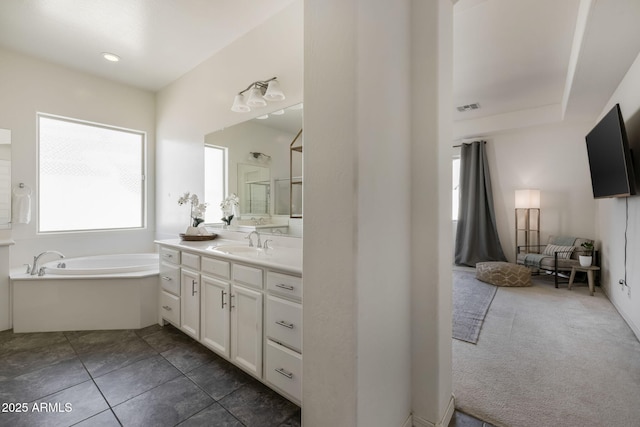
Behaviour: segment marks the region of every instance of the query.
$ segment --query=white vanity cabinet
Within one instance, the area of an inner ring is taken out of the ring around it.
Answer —
[[[161,324],[163,319],[179,327],[180,323],[180,251],[165,247],[160,247],[160,257],[159,276],[161,291],[160,289],[159,319]]]
[[[265,328],[265,381],[272,387],[298,404],[301,402],[302,382],[302,278],[297,276],[268,271],[267,276],[267,286]]]
[[[165,320],[170,322],[205,346],[254,376],[299,405],[301,399],[302,345],[302,277],[271,270],[267,265],[254,264],[249,260],[242,262],[236,258],[190,249],[176,251],[176,245],[166,246],[160,245],[161,265],[160,284],[162,288],[160,300],[161,309],[160,324]]]

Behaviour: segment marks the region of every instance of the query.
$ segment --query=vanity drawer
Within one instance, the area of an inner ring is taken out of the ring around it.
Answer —
[[[195,270],[199,270],[200,268],[200,256],[198,255],[193,254],[184,252],[182,252],[181,258],[181,262],[183,266],[191,268]]]
[[[160,267],[160,273],[159,275],[162,289],[163,289],[174,294],[179,295],[180,291],[180,268],[177,266],[167,262],[161,260]]]
[[[234,281],[260,289],[262,289],[263,272],[262,269],[247,266],[238,264],[233,264],[233,279]]]
[[[172,263],[178,265],[180,264],[180,251],[162,246],[160,248],[160,259],[164,261]]]
[[[273,296],[267,295],[266,320],[266,329],[267,337],[299,352],[301,351],[302,337],[302,304],[296,303]]]
[[[165,291],[161,291],[160,302],[160,309],[162,318],[172,323],[178,328],[180,324],[180,298]]]
[[[226,261],[203,257],[201,260],[201,272],[208,273],[222,278],[229,279],[230,277],[230,263]]]
[[[302,278],[285,274],[268,271],[267,274],[267,289],[272,292],[281,295],[300,300],[302,299]]]
[[[266,378],[267,382],[284,392],[298,402],[301,402],[302,382],[302,355],[269,340],[267,340],[266,359]]]

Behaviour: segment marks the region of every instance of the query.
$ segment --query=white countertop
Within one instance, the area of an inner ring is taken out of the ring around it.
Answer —
[[[178,239],[168,239],[166,240],[156,240],[155,243],[177,249],[196,253],[207,256],[213,256],[226,259],[237,262],[243,262],[290,273],[302,275],[302,249],[296,248],[275,246],[264,252],[257,254],[230,254],[212,250],[216,247],[227,245],[248,245],[247,242],[239,242],[235,240],[216,239],[205,241],[186,241]]]

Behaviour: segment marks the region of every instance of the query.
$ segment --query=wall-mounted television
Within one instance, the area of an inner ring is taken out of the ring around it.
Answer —
[[[631,153],[619,104],[616,104],[598,123],[588,134],[585,139],[587,148],[593,193],[594,198],[625,197],[636,194],[636,185]]]

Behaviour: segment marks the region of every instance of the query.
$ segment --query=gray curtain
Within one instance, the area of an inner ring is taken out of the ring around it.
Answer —
[[[485,150],[485,141],[475,141],[469,144],[462,144],[461,149],[460,176],[460,193],[459,211],[455,247],[455,264],[475,267],[476,262],[491,261],[506,261],[499,239],[496,225],[491,184],[487,158]]]

